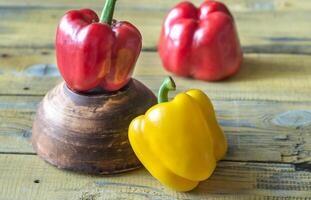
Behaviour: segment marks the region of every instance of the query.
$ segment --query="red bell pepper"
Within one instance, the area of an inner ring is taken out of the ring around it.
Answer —
[[[242,60],[242,52],[237,33],[233,17],[225,5],[219,2],[209,0],[204,2],[197,9],[191,2],[184,2],[180,3],[169,12],[163,24],[158,50],[164,66],[167,70],[181,76],[190,76],[200,80],[214,81],[223,79],[232,75],[238,71]]]
[[[56,54],[58,67],[64,79],[69,87],[74,90],[85,92],[93,89],[99,86],[103,89],[109,91],[114,91],[118,90],[127,84],[130,79],[136,62],[141,50],[142,42],[142,38],[140,33],[137,28],[128,22],[112,20],[113,13],[116,0],[107,0],[101,16],[100,20],[95,12],[89,9],[76,10],[68,11],[61,20],[57,30],[56,43]]]

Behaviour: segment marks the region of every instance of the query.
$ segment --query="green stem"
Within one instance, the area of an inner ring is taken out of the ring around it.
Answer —
[[[167,102],[168,100],[168,93],[169,91],[173,91],[176,90],[176,86],[174,80],[169,76],[170,77],[166,77],[163,82],[161,86],[160,87],[158,94],[158,103]]]
[[[100,19],[100,23],[105,23],[111,25],[113,17],[114,10],[115,6],[117,0],[106,0],[104,7],[102,11]]]

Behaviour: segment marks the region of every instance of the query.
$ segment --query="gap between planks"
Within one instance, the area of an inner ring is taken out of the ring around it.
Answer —
[[[234,12],[242,46],[244,46],[245,52],[278,53],[311,54],[311,38],[307,33],[311,31],[308,21],[310,21],[310,16],[306,10],[296,11],[290,10],[280,11],[268,10],[260,11],[260,9],[255,12],[250,10],[246,12]],[[15,8],[6,7],[1,10],[1,15],[2,19],[0,23],[0,35],[2,39],[1,47],[13,47],[18,48],[22,47],[35,48],[54,48],[55,31],[59,20],[67,10],[59,8],[42,9],[38,8]],[[121,19],[125,19],[132,22],[141,30],[143,38],[143,46],[145,50],[154,50],[157,45],[163,19],[166,14],[166,10],[150,10],[138,9],[130,10],[121,8],[119,12],[116,12],[116,18]],[[295,18],[295,30],[288,29],[288,25]],[[260,7],[260,2],[253,7]],[[99,8],[98,12],[102,11]],[[43,14],[46,17],[42,18]]]
[[[301,163],[289,162],[285,162],[267,161],[246,160],[237,160],[223,159],[222,162],[229,162],[246,163],[250,163],[267,164],[291,164],[295,167],[295,171],[302,171],[311,172],[310,164],[306,162]],[[37,156],[37,154],[36,153],[26,152],[0,152],[0,155],[13,155],[11,156],[18,155],[23,155],[28,156],[26,155],[33,156]]]
[[[225,160],[274,162],[295,163],[305,164],[306,166],[311,164],[311,139],[310,135],[311,121],[311,103],[291,102],[292,103],[280,102],[252,101],[239,101],[213,100],[218,120],[225,133],[228,140],[229,149]],[[0,152],[13,152],[34,153],[30,141],[32,124],[36,108],[41,97],[5,97],[0,97],[0,140],[3,141],[0,147]]]
[[[245,100],[263,100],[291,102],[291,101],[308,102],[311,98],[311,89],[307,86],[311,84],[311,67],[311,56],[302,55],[280,54],[245,54],[243,63],[241,69],[235,76],[220,82],[207,82],[173,76],[177,85],[177,92],[183,91],[192,88],[197,88],[202,90],[208,94],[212,99]],[[0,49],[0,94],[4,95],[31,96],[42,96],[49,90],[62,80],[56,67],[54,50],[48,49]],[[134,73],[134,77],[146,84],[150,89],[156,93],[164,77],[172,74],[163,69],[160,58],[156,52],[142,52],[138,60]]]

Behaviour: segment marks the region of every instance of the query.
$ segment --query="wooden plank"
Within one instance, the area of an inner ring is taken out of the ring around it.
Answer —
[[[278,162],[305,163],[311,165],[311,139],[310,134],[311,126],[311,107],[310,103],[271,102],[272,101],[225,101],[215,100],[213,101],[217,111],[217,116],[221,125],[225,132],[229,142],[229,150],[225,160],[244,161],[269,161]],[[41,99],[41,97],[32,97],[26,96],[22,97],[10,96],[0,96],[0,152],[5,153],[26,153],[34,154],[30,142],[32,122],[37,104]]]
[[[0,148],[0,153],[33,153],[33,151],[30,140],[31,136],[32,123],[35,112],[37,105],[41,98],[42,97],[22,97],[2,96],[0,99],[0,139],[1,143]]]
[[[95,200],[106,199],[134,199],[167,200],[176,199],[174,200],[191,199],[195,200],[204,199],[246,199],[250,200],[265,199],[285,199],[305,200],[310,199],[311,181],[311,172],[301,171],[291,164],[276,164],[254,163],[228,162],[220,162],[215,172],[209,180],[202,182],[193,192],[183,193],[175,192],[165,187],[148,174],[144,169],[136,170],[132,172],[113,176],[91,176],[72,173],[59,170],[49,165],[33,155],[0,155],[0,198],[8,200],[17,200],[21,199],[42,200],[48,199],[61,200],[69,200],[74,199],[87,200],[91,199]]]
[[[226,3],[232,11],[268,11],[291,10],[310,10],[311,2],[307,0],[299,0],[301,1],[293,0],[277,0],[273,1],[261,0],[223,0],[222,2]],[[48,0],[44,1],[36,0],[27,0],[23,1],[17,0],[9,0],[11,1],[4,0],[0,0],[0,6],[29,6],[48,7],[66,7],[71,8],[92,7],[96,7],[101,8],[105,2],[102,0],[87,0],[89,1],[81,0],[68,0],[64,1],[60,0]],[[138,9],[151,9],[155,10],[160,9],[168,9],[177,4],[181,0],[159,0],[155,1],[145,0],[136,0],[134,4],[132,0],[121,0],[117,5],[117,9],[122,8]],[[192,0],[193,4],[199,5],[203,0]]]
[[[294,101],[309,101],[311,98],[311,75],[311,56],[300,55],[262,54],[245,54],[244,62],[241,69],[237,75],[225,81],[215,83],[211,83],[200,81],[196,81],[185,78],[175,77],[179,92],[190,88],[198,88],[203,90],[208,93],[211,98],[216,99],[236,99]],[[54,50],[48,49],[10,49],[0,48],[0,95],[43,95],[56,84],[61,81],[55,62]],[[140,57],[135,70],[135,77],[142,81],[155,92],[157,91],[159,86],[163,79],[168,74],[163,68],[160,60],[156,52],[143,52]]]
[[[234,12],[241,41],[245,52],[287,53],[296,53],[309,54],[311,51],[311,39],[308,33],[311,33],[311,26],[308,25],[311,18],[310,11],[298,10],[300,11],[292,10],[286,11],[250,11]],[[52,48],[54,47],[55,31],[60,17],[69,9],[60,7],[47,8],[35,7],[12,7],[0,7],[1,16],[0,27],[0,36],[2,40],[0,47],[9,47]],[[150,49],[154,50],[156,48],[163,19],[166,14],[167,10],[163,9],[156,10],[152,9],[135,8],[135,9],[120,8],[116,14],[116,18],[122,20],[127,20],[133,22],[141,30],[143,37],[143,45],[144,49]],[[294,18],[295,29],[288,27]],[[95,9],[100,12],[99,8]]]

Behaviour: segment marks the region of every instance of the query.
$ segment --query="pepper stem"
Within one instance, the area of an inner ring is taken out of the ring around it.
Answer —
[[[169,91],[173,91],[176,90],[176,86],[174,80],[173,81],[172,77],[169,76],[165,78],[161,86],[160,87],[158,94],[158,103],[160,103],[167,102],[168,100],[168,93]]]
[[[106,0],[104,7],[102,11],[100,19],[100,23],[105,23],[111,25],[113,17],[114,10],[115,6],[117,0]]]

